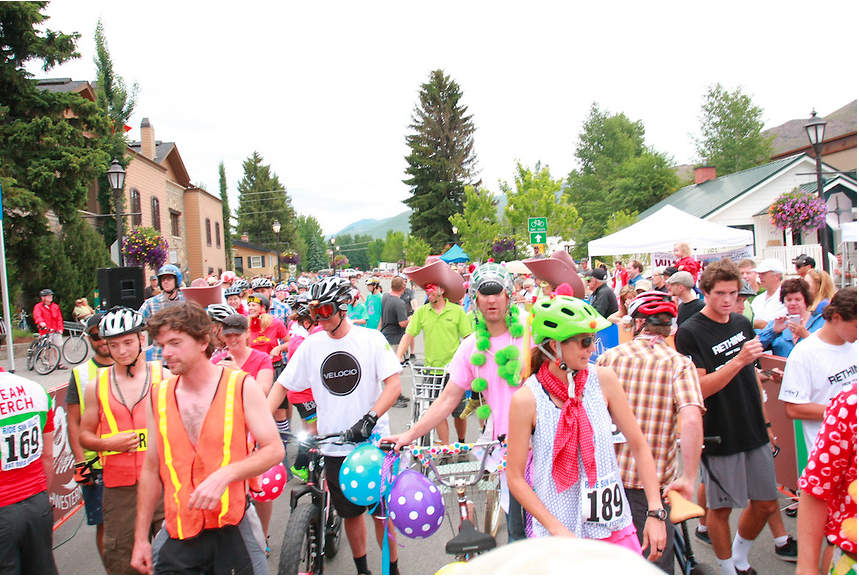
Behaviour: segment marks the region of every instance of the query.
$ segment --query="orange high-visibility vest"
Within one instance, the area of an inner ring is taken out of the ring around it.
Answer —
[[[175,394],[178,377],[173,377],[153,387],[152,396],[153,412],[158,443],[160,477],[164,488],[165,526],[171,538],[182,539],[194,537],[204,530],[239,524],[244,516],[246,505],[246,488],[244,480],[231,483],[221,498],[220,505],[215,511],[188,509],[188,502],[196,487],[216,470],[236,461],[241,461],[249,455],[243,405],[243,385],[247,373],[224,368],[215,396],[203,421],[196,448],[191,442],[181,418]]]
[[[127,452],[99,452],[103,468],[103,480],[106,487],[134,486],[139,478],[147,447],[146,397],[151,393],[151,386],[163,380],[162,366],[159,361],[148,362],[150,374],[149,389],[146,396],[134,405],[131,410],[118,400],[110,386],[110,368],[99,369],[97,395],[99,405],[101,438],[108,438],[120,433],[134,432],[138,435],[139,443],[135,451]]]

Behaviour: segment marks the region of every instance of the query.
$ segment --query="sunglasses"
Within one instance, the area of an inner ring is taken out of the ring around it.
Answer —
[[[99,335],[97,331],[87,333],[88,336],[91,341],[96,342],[101,341],[103,338]]]
[[[596,341],[596,337],[592,335],[591,336],[579,337],[572,337],[565,340],[565,342],[573,341],[577,341],[580,347],[585,348],[589,348]]]
[[[438,286],[435,284],[429,283],[424,287],[425,292],[429,292],[436,291],[438,290]]]
[[[316,304],[311,303],[308,307],[311,315],[315,319],[320,318],[318,319],[326,320],[331,318],[335,315],[339,308],[335,305],[330,303],[322,304]]]

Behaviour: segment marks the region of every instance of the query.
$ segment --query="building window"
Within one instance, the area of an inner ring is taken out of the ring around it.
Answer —
[[[212,239],[211,220],[207,217],[205,221],[206,237],[206,242],[208,246],[212,246]]]
[[[177,237],[181,237],[180,219],[181,213],[171,209],[170,211],[171,227],[171,232],[172,236]]]
[[[216,247],[218,248],[222,247],[221,246],[221,245],[220,222],[215,221],[215,231]]]
[[[208,274],[211,275],[212,275],[214,271],[213,267],[208,267]]]
[[[158,198],[154,197],[151,199],[152,219],[152,226],[155,230],[159,232],[161,231],[160,210],[160,203]]]
[[[139,191],[135,188],[132,188],[130,194],[130,211],[132,214],[132,226],[138,226],[142,224],[142,220],[141,199]]]
[[[263,268],[263,256],[249,256],[249,268]]]
[[[236,273],[241,274],[243,273],[243,259],[241,256],[238,256],[234,257],[234,269]]]

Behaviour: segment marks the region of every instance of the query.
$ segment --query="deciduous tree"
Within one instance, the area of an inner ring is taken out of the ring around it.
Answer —
[[[405,252],[405,258],[408,264],[419,266],[423,266],[427,258],[431,253],[430,245],[421,238],[413,235],[410,235],[405,238],[404,246]]]
[[[411,131],[405,139],[411,151],[406,157],[408,178],[404,181],[410,188],[411,197],[403,202],[414,210],[410,216],[411,233],[427,241],[434,251],[439,251],[452,236],[450,216],[462,212],[464,185],[479,184],[476,168],[476,157],[473,151],[473,135],[475,128],[472,119],[462,101],[462,92],[458,84],[441,70],[435,70],[421,87],[419,98],[412,115]]]
[[[488,190],[467,185],[465,189],[465,200],[463,213],[453,215],[450,219],[451,225],[457,227],[461,246],[466,254],[475,262],[485,262],[492,254],[491,248],[493,240],[501,231],[501,225],[498,221],[496,201]]]
[[[772,142],[776,135],[766,137],[762,134],[763,124],[763,109],[753,104],[751,97],[743,93],[739,86],[731,92],[718,83],[709,87],[701,109],[700,123],[701,138],[693,138],[700,163],[715,167],[718,176],[727,175],[756,166],[769,159],[772,154]]]

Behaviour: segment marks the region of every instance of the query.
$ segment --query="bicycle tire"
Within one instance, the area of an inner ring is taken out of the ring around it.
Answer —
[[[48,343],[40,350],[36,354],[34,362],[34,369],[37,374],[42,375],[47,375],[56,369],[60,361],[60,349],[52,343]]]
[[[499,529],[502,515],[500,488],[500,484],[496,488],[489,490],[486,495],[483,527],[485,532],[496,538]]]
[[[66,362],[73,365],[79,364],[87,358],[89,351],[88,343],[82,335],[72,335],[63,343],[62,350],[62,355]]]
[[[334,558],[339,550],[342,534],[342,525],[343,519],[339,516],[334,508],[333,504],[329,504],[329,513],[326,522],[325,557]]]
[[[314,504],[305,502],[296,507],[291,513],[284,535],[278,566],[278,574],[322,574],[322,567],[321,551],[318,546],[320,532],[318,522],[317,509]]]
[[[36,344],[35,342],[28,348],[27,355],[27,369],[32,372],[34,368],[35,358],[38,351],[38,347],[34,345]]]

